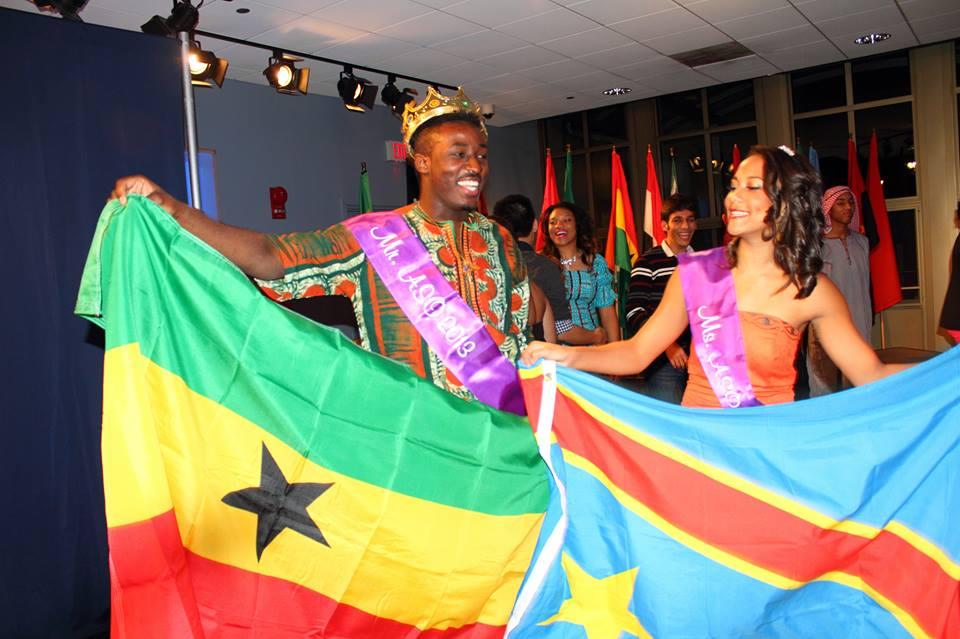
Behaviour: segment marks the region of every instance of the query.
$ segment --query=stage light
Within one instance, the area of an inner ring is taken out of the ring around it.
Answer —
[[[294,95],[298,93],[307,94],[309,79],[309,68],[296,68],[295,62],[301,61],[301,58],[275,51],[269,61],[269,65],[263,72],[271,86],[278,92],[290,95]]]
[[[345,66],[337,84],[338,92],[344,103],[345,108],[352,111],[361,112],[372,109],[377,96],[378,86],[370,84],[366,79],[354,75],[351,67]]]
[[[416,90],[411,88],[406,88],[401,91],[396,86],[396,77],[391,75],[381,92],[381,101],[390,108],[392,113],[399,118],[402,117],[406,104],[415,101]]]
[[[227,60],[218,57],[211,52],[202,50],[199,41],[193,41],[190,46],[189,61],[192,85],[197,86],[212,87],[214,82],[218,87],[222,87],[229,63]]]
[[[177,0],[169,17],[165,18],[155,15],[146,23],[141,26],[142,32],[150,34],[171,37],[182,31],[191,32],[195,30],[199,21],[199,13],[197,7],[192,6],[189,0]]]
[[[88,0],[34,0],[34,3],[41,11],[54,12],[58,13],[63,18],[72,21],[83,22],[77,13],[87,4]]]

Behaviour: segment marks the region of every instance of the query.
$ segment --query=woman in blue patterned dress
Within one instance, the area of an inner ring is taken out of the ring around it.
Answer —
[[[578,206],[569,202],[561,202],[548,208],[545,213],[548,229],[544,254],[558,262],[563,269],[567,296],[570,303],[573,323],[591,331],[602,326],[609,342],[620,340],[620,330],[615,308],[616,297],[613,289],[612,274],[603,256],[595,252],[592,223],[587,214]]]

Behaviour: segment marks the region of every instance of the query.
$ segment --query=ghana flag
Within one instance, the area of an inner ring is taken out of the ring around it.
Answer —
[[[106,342],[102,447],[112,589],[112,637],[383,637],[500,637],[532,553],[549,492],[545,472],[526,420],[452,397],[396,363],[363,351],[341,336],[267,300],[227,259],[188,233],[148,200],[133,196],[126,207],[111,201],[103,211],[85,271],[77,311],[105,327]]]
[[[536,416],[537,437],[557,484],[535,559],[511,620],[509,637],[668,638],[806,637],[848,639],[914,637],[960,638],[960,529],[956,522],[960,499],[960,347],[881,382],[826,397],[786,405],[728,410],[688,409],[636,395],[579,371],[544,367],[521,371],[530,416]]]
[[[607,236],[605,258],[610,268],[615,273],[614,282],[618,303],[617,307],[621,334],[626,330],[626,302],[632,265],[640,255],[638,238],[635,228],[633,212],[629,197],[629,191],[621,160],[614,148],[611,157],[611,178],[612,186],[611,199],[612,205]]]

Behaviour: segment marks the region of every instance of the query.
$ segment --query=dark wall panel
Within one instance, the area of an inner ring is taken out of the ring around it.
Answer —
[[[4,351],[0,361],[0,417],[4,438],[0,476],[3,494],[0,533],[0,637],[105,637],[108,630],[109,586],[99,447],[102,369],[102,336],[72,313],[80,275],[100,210],[115,178],[131,172],[144,172],[184,199],[183,131],[176,41],[0,8],[0,54],[5,61],[3,98],[0,102],[0,221],[3,243],[0,253],[0,271],[7,279],[2,318]]]

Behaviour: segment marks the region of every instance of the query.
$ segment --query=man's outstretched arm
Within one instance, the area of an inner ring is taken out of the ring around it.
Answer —
[[[264,280],[271,280],[283,277],[282,264],[266,234],[232,226],[211,220],[202,212],[174,198],[144,175],[121,177],[116,183],[110,197],[118,199],[124,205],[128,195],[139,195],[147,197],[167,212],[186,230],[195,235],[221,253],[248,275]]]

